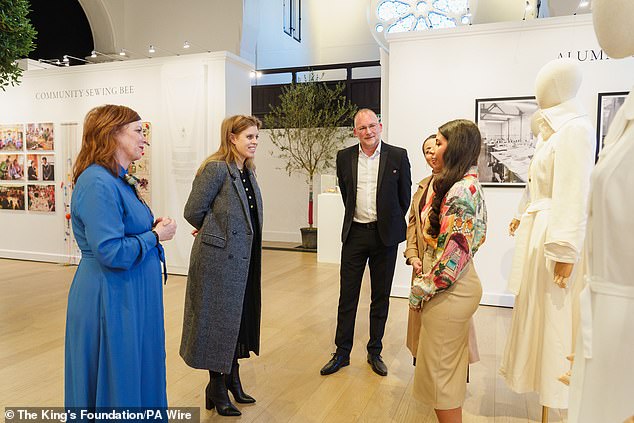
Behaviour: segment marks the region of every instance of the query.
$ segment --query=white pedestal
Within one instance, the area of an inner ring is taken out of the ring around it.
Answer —
[[[317,261],[328,263],[340,263],[341,249],[341,232],[344,215],[344,207],[341,195],[340,193],[323,193],[318,195],[318,225]]]

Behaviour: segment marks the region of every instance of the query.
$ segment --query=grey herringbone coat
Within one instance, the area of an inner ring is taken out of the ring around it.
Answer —
[[[189,197],[184,210],[184,218],[199,231],[192,246],[187,284],[180,354],[189,366],[224,373],[230,372],[237,341],[254,234],[251,224],[247,200],[236,164],[216,161],[207,164],[202,173],[195,177]],[[256,232],[261,234],[262,216],[262,201],[260,191],[254,176],[250,171],[252,185],[255,191],[259,218],[260,230]]]

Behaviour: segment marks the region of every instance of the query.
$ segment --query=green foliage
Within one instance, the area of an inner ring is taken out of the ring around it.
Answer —
[[[276,156],[285,161],[285,169],[289,175],[299,173],[306,175],[312,191],[313,176],[334,167],[337,151],[343,147],[343,143],[350,135],[350,131],[340,129],[348,126],[357,108],[344,96],[345,85],[341,82],[334,88],[330,88],[311,72],[305,82],[296,83],[284,88],[280,97],[281,105],[271,108],[271,112],[264,117],[265,126],[271,129],[271,140],[278,149]]]
[[[16,61],[27,56],[35,47],[34,42],[36,32],[27,16],[30,10],[28,0],[0,0],[0,88],[4,91],[8,85],[14,86],[19,83],[19,79],[22,74],[22,70],[18,66]]]

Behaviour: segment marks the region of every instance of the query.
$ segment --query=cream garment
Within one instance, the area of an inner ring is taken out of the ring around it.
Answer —
[[[587,238],[586,243],[588,262],[588,284],[582,294],[581,305],[582,325],[572,374],[569,419],[572,423],[621,422],[634,413],[634,249],[632,244],[634,200],[632,189],[634,184],[634,87],[610,127],[597,165],[592,174],[592,187]]]
[[[529,168],[528,195],[525,209],[516,232],[516,244],[509,288],[516,296],[512,322],[500,370],[510,388],[519,393],[539,391],[541,405],[556,408],[568,408],[568,387],[556,379],[570,369],[565,357],[573,351],[573,299],[582,287],[580,264],[575,266],[566,290],[553,283],[554,262],[576,263],[580,257],[585,235],[590,174],[593,166],[595,145],[594,130],[589,120],[574,99],[551,108],[542,110],[545,120],[555,132],[547,141],[539,141]]]

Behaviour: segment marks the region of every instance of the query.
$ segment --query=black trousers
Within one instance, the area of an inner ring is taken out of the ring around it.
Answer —
[[[370,337],[367,347],[368,352],[373,355],[382,353],[382,343],[389,307],[389,299],[396,260],[398,245],[386,246],[382,244],[377,230],[353,224],[346,240],[342,247],[340,271],[340,292],[335,343],[337,347],[336,354],[348,357],[352,349],[356,315],[360,293],[362,279],[366,263],[369,264],[371,287],[370,323]]]

